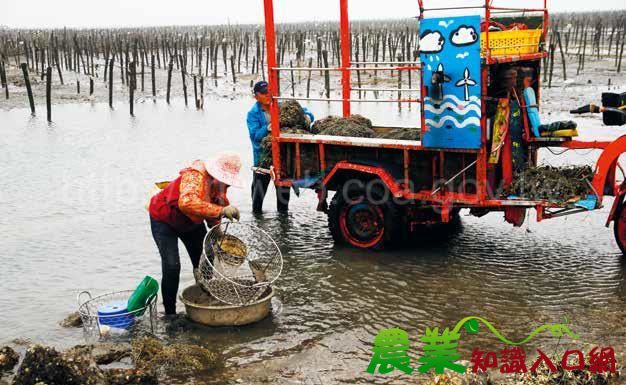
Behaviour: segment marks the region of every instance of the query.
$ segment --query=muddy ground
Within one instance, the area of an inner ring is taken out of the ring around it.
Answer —
[[[100,343],[75,346],[64,351],[38,344],[13,348],[5,345],[0,352],[0,384],[25,385],[146,385],[169,384],[332,384],[338,379],[332,374],[342,363],[326,361],[332,351],[324,341],[311,341],[306,345],[286,351],[280,356],[255,365],[237,366],[224,369],[224,361],[221,355],[199,346],[183,344],[169,344],[150,336],[136,337],[129,343]],[[529,370],[539,356],[531,353],[526,356],[525,364],[528,370],[517,374],[501,373],[496,367],[473,373],[474,362],[460,360],[456,363],[467,367],[466,372],[462,374],[446,369],[444,374],[429,373],[420,374],[416,369],[410,376],[396,369],[386,376],[392,382],[402,381],[407,384],[434,385],[559,385],[564,384],[587,385],[614,385],[626,383],[623,354],[617,354],[615,372],[591,372],[589,361],[584,364],[585,369],[563,369],[561,359],[567,348],[557,346],[553,352],[546,353],[556,368],[553,373],[546,364],[540,365],[534,373]],[[353,370],[355,383],[365,380],[367,375],[358,370]],[[567,359],[570,367],[581,365],[574,354]],[[411,365],[414,369],[419,366],[418,357],[412,357]],[[348,378],[340,378],[341,383],[352,383]],[[588,357],[591,346],[582,353]],[[378,375],[376,383],[386,383],[377,381],[385,377]],[[314,366],[317,370],[306,369]]]
[[[330,384],[339,382],[348,383],[368,383],[362,359],[332,359],[337,352],[344,352],[344,356],[370,353],[351,347],[344,342],[351,339],[360,341],[360,337],[349,328],[337,328],[342,332],[322,337],[315,336],[300,341],[292,335],[279,335],[270,342],[274,345],[272,358],[253,360],[249,362],[228,362],[226,367],[217,373],[209,373],[198,376],[188,375],[164,383],[219,383],[234,384],[238,383],[251,384],[267,383],[278,384]],[[569,118],[568,110],[579,105],[599,100],[601,92],[606,91],[609,78],[613,85],[611,89],[625,91],[626,75],[616,73],[606,60],[597,61],[590,59],[584,73],[576,77],[571,69],[568,80],[564,83],[557,72],[551,89],[544,87],[542,91],[542,119],[548,121]],[[101,77],[95,79],[95,92],[92,98],[85,94],[88,90],[88,78],[80,76],[81,94],[76,94],[76,79],[68,74],[65,78],[66,85],[62,86],[56,83],[53,89],[53,100],[54,104],[83,102],[90,103],[107,102],[108,91]],[[218,79],[218,87],[211,85],[206,88],[207,95],[236,99],[249,97],[249,82],[254,79],[249,76],[242,76],[233,90],[232,82],[228,78],[223,76]],[[20,86],[21,73],[9,66],[10,98],[7,102],[0,94],[0,109],[5,110],[28,107],[28,103],[24,87]],[[419,383],[460,383],[453,378],[431,375],[420,376],[416,374],[406,376],[395,372],[386,377],[377,377],[375,382],[382,383],[388,382]],[[353,269],[357,269],[365,263],[361,262],[350,265],[350,252],[345,252],[342,259],[334,265],[325,260],[320,261],[322,267],[310,272],[306,270],[310,263],[302,264],[302,269],[310,275],[323,274],[318,271],[323,271],[324,277],[316,277],[315,284],[323,286],[329,278],[324,276],[336,276],[333,271],[327,271],[328,266],[347,266]],[[328,318],[333,316],[333,312],[346,308],[348,304],[340,302],[338,308],[327,308],[321,299],[314,297],[318,302],[313,305],[321,314],[316,314],[317,325],[306,325],[311,329],[315,329]],[[44,84],[39,80],[35,81],[33,73],[32,79],[38,116],[44,114]],[[294,295],[284,294],[283,299],[287,308],[291,305],[295,313],[299,313],[309,304],[300,302],[305,300]],[[157,71],[157,104],[164,105],[166,72],[162,69]],[[599,316],[603,318],[615,316],[615,330],[607,331],[607,338],[611,339],[613,334],[623,330],[623,318],[617,313],[602,311]],[[179,73],[173,77],[173,102],[182,104],[182,86]],[[503,383],[509,384],[522,382],[514,377],[502,377],[498,372],[492,371],[490,376],[492,384]],[[126,99],[128,94],[119,79],[119,74],[116,70],[115,85],[115,101]],[[149,90],[149,77],[146,77],[146,91],[141,93],[141,82],[137,94],[137,103],[153,102]],[[319,96],[323,94],[323,80],[318,73],[314,73],[313,89],[312,96]],[[17,339],[12,346],[23,359],[29,344]],[[599,118],[592,116],[576,117],[580,127],[589,123],[596,124]],[[563,251],[563,245],[555,245],[561,252],[579,255],[578,245]],[[13,372],[6,372],[0,381],[1,385],[12,380],[12,375],[18,370],[14,365]],[[620,371],[626,357],[623,357],[624,348],[616,346]],[[337,292],[332,293],[338,297],[349,296],[348,291],[341,291],[345,282],[337,286]],[[514,302],[518,297],[526,301],[534,297],[535,293],[520,297],[517,288],[512,296]],[[121,360],[122,370],[132,369],[132,362]],[[381,263],[380,256],[365,261],[375,266]],[[512,261],[508,260],[499,264],[490,266],[505,269]],[[310,287],[313,283],[305,280],[307,293],[306,300],[311,297]],[[193,83],[190,84],[189,103],[193,107]],[[600,136],[613,132],[610,128],[602,127]],[[309,256],[320,251],[307,249],[303,253]],[[338,79],[333,79],[333,90],[339,90]],[[309,233],[302,235],[295,229],[298,238],[308,239]],[[251,344],[251,349],[263,350],[261,344],[255,345]],[[486,378],[482,377],[472,383],[486,383]],[[14,356],[7,351],[6,357],[10,361],[14,361]],[[453,274],[449,282],[458,281],[458,276]],[[363,322],[369,325],[376,322],[366,318]],[[447,303],[454,305],[454,299],[451,294]],[[299,83],[301,87],[307,83],[304,76]],[[390,78],[387,85],[395,85],[395,79]],[[348,276],[352,278],[355,270],[349,270]],[[284,341],[294,338],[294,342],[290,345]],[[40,217],[39,212],[33,217],[33,221]],[[561,68],[558,59],[554,67]],[[285,84],[282,91],[290,92]],[[359,309],[358,315],[368,314]],[[597,263],[606,267],[606,261]],[[494,247],[497,252],[502,252],[501,248]],[[68,249],[77,246],[72,242]],[[314,228],[316,233],[322,233],[318,228]],[[42,224],[40,229],[44,231],[46,226]],[[325,297],[333,297],[323,291]],[[481,278],[487,273],[480,271]],[[342,321],[351,323],[352,319],[348,319]],[[281,333],[271,330],[266,333]],[[409,264],[405,263],[403,267],[407,269]],[[555,383],[543,381],[534,383]],[[395,95],[387,93],[387,98]],[[436,262],[428,261],[437,267]],[[27,111],[23,111],[27,120]],[[457,260],[464,256],[455,256]],[[155,260],[151,260],[151,264],[156,264]],[[426,276],[422,273],[414,276]],[[565,278],[561,284],[567,284]],[[436,286],[435,282],[430,282],[432,286]],[[118,227],[116,222],[111,227]],[[559,260],[566,257],[559,255]],[[624,273],[620,270],[615,275]],[[297,272],[292,272],[292,279]],[[293,242],[299,247],[305,247]],[[585,383],[571,381],[570,383]],[[491,278],[496,281],[497,276]],[[368,337],[367,344],[371,342]]]

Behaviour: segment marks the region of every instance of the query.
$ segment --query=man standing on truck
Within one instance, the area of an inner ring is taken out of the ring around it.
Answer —
[[[270,133],[270,117],[269,110],[272,99],[268,89],[268,83],[265,81],[259,81],[253,86],[253,91],[256,102],[247,115],[247,125],[253,149],[253,179],[251,189],[254,213],[261,213],[264,199],[271,179],[271,177],[268,171],[260,168],[261,143],[266,136]],[[277,202],[277,210],[280,212],[287,212],[290,195],[289,187],[280,186],[276,186]],[[312,123],[314,119],[313,115],[307,110],[303,109],[305,114]]]

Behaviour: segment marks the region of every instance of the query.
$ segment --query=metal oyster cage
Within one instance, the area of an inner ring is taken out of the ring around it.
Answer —
[[[249,223],[233,222],[219,223],[210,229],[204,239],[204,251],[199,264],[198,284],[219,301],[230,304],[243,306],[254,302],[264,294],[268,288],[281,274],[283,265],[282,253],[276,243],[267,232]]]
[[[112,292],[93,297],[89,291],[82,291],[77,297],[79,308],[79,313],[82,319],[84,336],[88,340],[92,340],[105,339],[109,337],[120,337],[131,336],[138,333],[142,329],[149,328],[150,332],[154,333],[156,323],[157,309],[157,294],[149,298],[145,306],[133,311],[122,311],[113,315],[105,315],[99,314],[99,309],[112,303],[126,303],[135,290],[126,290],[122,291]]]

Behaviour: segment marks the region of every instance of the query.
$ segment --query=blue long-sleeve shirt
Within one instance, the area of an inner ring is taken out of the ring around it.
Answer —
[[[266,117],[265,112],[259,102],[256,102],[248,113],[246,121],[253,150],[254,167],[258,167],[260,159],[261,149],[261,142],[268,134],[270,121]],[[304,113],[310,118],[312,123],[314,120],[314,115],[305,108],[303,108]]]
[[[531,129],[535,137],[540,137],[540,133],[539,126],[541,125],[534,89],[529,87],[524,90],[523,95],[527,109],[527,113]]]
[[[247,125],[253,150],[253,164],[256,168],[259,164],[259,160],[261,151],[261,142],[268,133],[268,128],[269,122],[265,115],[260,103],[257,101],[247,115]]]

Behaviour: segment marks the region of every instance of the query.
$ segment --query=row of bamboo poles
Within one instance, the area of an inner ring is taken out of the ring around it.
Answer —
[[[580,74],[584,69],[587,60],[593,60],[614,59],[613,64],[617,73],[621,73],[626,35],[626,10],[614,12],[585,13],[579,14],[574,13],[556,14],[551,17],[547,44],[545,48],[550,55],[544,59],[544,81],[549,82],[547,86],[551,88],[554,68],[554,60],[558,50],[562,66],[561,77],[567,81],[568,65],[573,60],[576,66],[576,75]]]
[[[64,73],[72,72],[88,76],[92,94],[94,79],[100,78],[109,88],[109,104],[113,106],[113,77],[118,72],[121,84],[128,88],[129,93],[134,93],[139,82],[144,93],[146,75],[151,77],[152,95],[156,97],[155,74],[157,70],[167,70],[167,88],[166,99],[169,104],[172,72],[180,72],[184,97],[187,105],[187,76],[193,79],[197,107],[201,109],[205,79],[210,79],[216,88],[220,78],[227,78],[235,84],[240,73],[255,75],[260,79],[266,79],[265,40],[261,27],[256,25],[233,27],[218,26],[208,27],[183,27],[132,29],[79,30],[0,30],[0,72],[7,99],[9,96],[5,69],[11,65],[23,67],[25,86],[30,89],[28,73],[50,83],[53,69],[60,85],[64,84]],[[277,60],[280,66],[297,64],[302,66],[309,54],[308,66],[313,67],[313,55],[318,68],[339,65],[340,55],[339,35],[334,23],[282,25],[278,33]],[[395,57],[404,60],[417,52],[418,30],[415,22],[374,23],[355,23],[358,32],[354,33],[355,53],[362,60],[385,61]],[[326,93],[330,96],[330,85],[326,74]],[[28,90],[31,109],[34,114],[35,108]],[[310,73],[306,92],[310,93]],[[81,85],[77,80],[77,92]],[[200,97],[197,89],[199,83]]]
[[[88,77],[90,94],[101,84],[108,88],[109,104],[113,108],[114,94],[114,76],[128,90],[130,113],[134,113],[135,91],[145,92],[148,78],[152,96],[156,98],[156,75],[160,70],[167,74],[166,100],[169,104],[173,76],[180,76],[185,103],[188,104],[187,81],[193,81],[195,108],[203,108],[205,88],[218,87],[218,81],[235,85],[242,76],[251,79],[266,79],[265,42],[262,26],[255,25],[234,26],[167,27],[111,29],[0,30],[0,78],[7,100],[9,96],[7,69],[12,66],[21,68],[32,114],[36,111],[29,76],[36,76],[46,81],[46,101],[49,121],[51,118],[51,82],[63,85],[68,74],[75,73],[77,93],[81,93],[78,75]],[[621,72],[626,29],[626,11],[576,14],[556,14],[551,17],[549,35],[544,47],[550,54],[544,61],[544,84],[552,86],[555,58],[559,55],[561,62],[561,77],[564,81],[573,70],[567,67],[576,62],[576,75],[584,71],[585,61],[611,59],[616,71]],[[354,67],[376,67],[382,63],[410,63],[418,60],[419,29],[416,20],[352,22],[351,57]],[[288,24],[279,25],[277,32],[277,63],[282,68],[296,67],[325,68],[338,66],[341,60],[339,31],[336,22]],[[368,76],[376,82],[384,77],[397,77],[398,97],[405,82],[412,88],[411,70],[407,79],[402,79],[401,70],[385,74],[368,70]],[[331,98],[331,73],[321,70],[319,74],[323,79],[326,98]],[[356,71],[358,97],[362,98],[367,91],[362,91],[362,71]],[[306,81],[306,97],[311,93],[311,73],[317,71],[309,71]],[[295,95],[294,71],[290,71],[291,95]],[[298,83],[302,80],[298,71]]]

